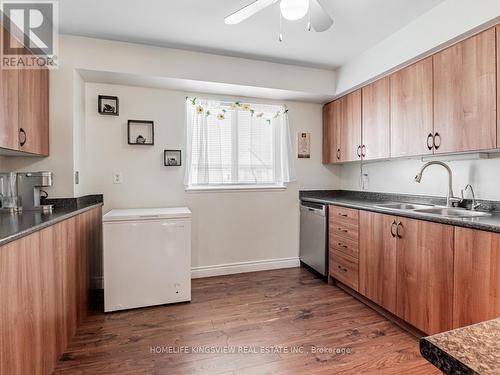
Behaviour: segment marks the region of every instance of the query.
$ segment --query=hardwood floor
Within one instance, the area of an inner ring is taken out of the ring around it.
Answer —
[[[192,303],[148,308],[108,314],[90,314],[59,361],[55,374],[250,374],[355,374],[366,373],[389,374],[436,374],[441,373],[419,355],[418,340],[338,288],[323,282],[302,267],[193,280]],[[169,353],[165,350],[191,350],[198,347],[236,349],[235,353]],[[312,353],[313,348],[323,348],[334,352]],[[302,351],[295,353],[285,353],[283,349]],[[253,353],[237,353],[246,348]],[[271,352],[260,353],[261,347]]]

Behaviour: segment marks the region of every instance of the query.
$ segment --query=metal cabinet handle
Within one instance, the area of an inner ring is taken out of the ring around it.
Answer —
[[[19,138],[20,146],[22,147],[26,144],[27,138],[27,136],[25,130],[22,128],[20,128],[19,131]]]
[[[366,157],[366,145],[362,145],[361,149],[361,153],[362,157]]]
[[[349,216],[346,214],[338,213],[339,216],[345,217]]]
[[[401,239],[402,238],[402,234],[400,232],[400,227],[402,228],[403,226],[401,222],[398,222],[396,228],[396,233],[397,237]]]
[[[434,146],[434,147],[437,151],[441,145],[441,137],[439,133],[437,131],[434,136],[433,142]],[[439,143],[436,142],[437,139],[439,139]]]
[[[340,160],[340,148],[338,148],[336,154],[337,161],[338,160]]]
[[[348,269],[346,268],[341,267],[343,266],[338,265],[338,269],[343,272],[348,272]]]
[[[339,246],[343,248],[348,248],[348,246],[343,244],[339,242],[338,245]]]
[[[393,223],[392,221],[390,232],[392,237],[396,237],[396,232],[394,231],[394,227],[398,225],[397,224],[395,220],[393,220]]]
[[[360,144],[357,148],[357,155],[360,159],[361,157],[361,148],[362,148]]]
[[[433,133],[429,133],[427,139],[427,146],[429,150],[433,150],[432,149],[434,146],[434,138],[432,134]]]
[[[343,229],[339,227],[338,229],[337,227],[338,230],[343,232],[346,233],[349,231],[347,229]]]

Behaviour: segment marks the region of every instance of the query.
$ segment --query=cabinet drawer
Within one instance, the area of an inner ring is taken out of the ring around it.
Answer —
[[[329,265],[329,272],[330,276],[336,279],[350,287],[358,292],[358,260],[335,250],[330,250]]]
[[[329,207],[329,217],[330,223],[344,223],[353,226],[358,226],[358,210],[331,205]]]
[[[357,226],[352,226],[339,223],[330,222],[329,227],[329,234],[330,238],[341,238],[352,241],[358,243],[359,231]]]
[[[333,235],[329,240],[329,249],[339,251],[345,254],[353,257],[357,259],[359,258],[359,249],[358,242],[337,235]]]

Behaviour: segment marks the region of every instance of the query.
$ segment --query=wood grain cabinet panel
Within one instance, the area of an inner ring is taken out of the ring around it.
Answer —
[[[497,72],[497,124],[497,142],[496,147],[500,147],[500,25],[499,25],[497,26],[496,27],[496,42]]]
[[[359,279],[358,268],[358,260],[343,253],[335,250],[330,250],[329,257],[329,270],[330,276],[338,280],[358,292]]]
[[[391,115],[390,119],[391,137],[391,157],[395,157],[430,154],[432,153],[432,141],[430,150],[427,145],[428,136],[433,133],[433,90],[432,57],[429,57],[392,74],[390,77],[390,99]]]
[[[4,148],[13,150],[17,150],[19,145],[18,122],[18,70],[11,70],[1,69],[0,72],[0,148]]]
[[[397,239],[395,236],[395,225],[397,218],[392,216],[365,211],[360,211],[359,224],[359,292],[363,295],[392,313],[396,314],[396,255]]]
[[[346,162],[360,160],[361,150],[361,90],[359,89],[339,99],[342,107],[342,113],[340,129],[340,162]]]
[[[454,230],[452,226],[404,218],[399,218],[400,223],[397,253],[397,315],[420,330],[428,334],[433,334],[451,329],[452,325],[453,290],[453,248]]]
[[[453,326],[456,328],[495,318],[500,317],[500,234],[456,227],[455,232],[454,282],[454,295]]]
[[[389,158],[390,156],[390,80],[388,76],[377,81],[362,88],[362,129],[363,159],[367,160]]]
[[[0,323],[0,374],[20,375],[29,374],[51,374],[59,356],[64,352],[77,327],[86,317],[88,304],[89,282],[89,254],[96,248],[100,248],[101,208],[95,208],[0,247]]]
[[[322,162],[325,164],[335,163],[336,159],[336,149],[337,151],[336,143],[338,138],[336,134],[335,127],[334,118],[334,109],[333,111],[334,104],[333,102],[323,105],[323,129]]]
[[[19,70],[19,130],[21,134],[21,142],[19,146],[20,151],[46,156],[49,154],[49,148],[48,109],[49,91],[48,87],[49,83],[49,73],[47,69],[38,69],[34,70]]]
[[[468,151],[486,149],[494,149],[496,145],[496,87],[495,34],[495,29],[491,28],[477,35],[467,39],[433,55],[434,95],[434,117],[435,153],[442,153]]]

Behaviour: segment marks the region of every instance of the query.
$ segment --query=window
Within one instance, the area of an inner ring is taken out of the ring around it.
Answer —
[[[188,188],[249,187],[269,187],[284,186],[284,183],[291,181],[291,145],[287,117],[287,110],[284,106],[203,100],[195,98],[187,98],[186,104],[187,134],[187,166],[185,182]]]

